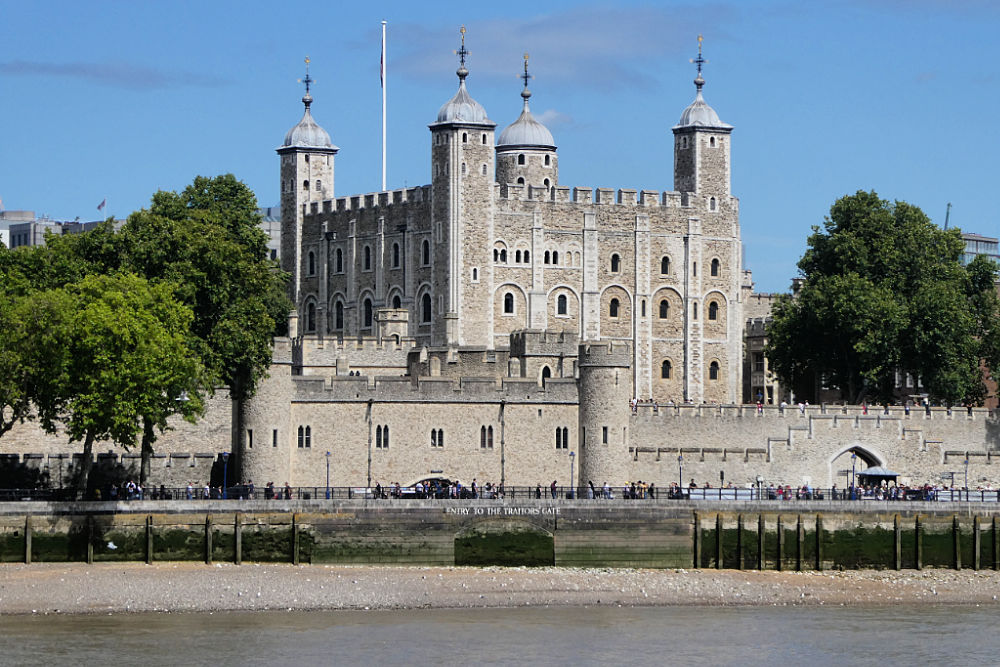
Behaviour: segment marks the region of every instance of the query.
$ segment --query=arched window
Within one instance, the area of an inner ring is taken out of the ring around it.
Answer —
[[[430,294],[426,293],[422,296],[421,303],[421,322],[426,323],[431,322],[432,308],[432,300]]]
[[[400,309],[401,307],[401,298],[399,294],[393,296],[392,303],[392,307],[395,309]]]
[[[527,249],[524,252],[523,258],[524,256],[524,262],[527,263],[530,261],[530,256],[529,258],[530,253]]]
[[[371,247],[366,245],[363,252],[363,262],[364,270],[367,271],[371,270]]]
[[[342,250],[338,248],[335,255],[335,261],[336,273],[343,273],[343,254]]]
[[[342,302],[337,301],[335,305],[335,329],[340,330],[344,329],[344,307]]]
[[[506,263],[507,261],[507,253],[506,249],[501,249],[499,255],[501,264],[502,263]]]
[[[616,297],[610,300],[609,315],[612,318],[617,318],[619,314],[619,301]]]
[[[366,298],[364,302],[364,328],[371,328],[373,319],[373,305],[371,299]]]
[[[493,426],[488,426],[487,429],[487,448],[492,450],[493,446]]]
[[[398,243],[393,243],[393,268],[399,268],[400,264],[400,247]]]
[[[566,295],[560,294],[557,298],[557,314],[562,315],[566,315],[568,310],[567,305],[567,299]]]
[[[556,427],[555,432],[555,449],[562,449],[562,430],[560,427]]]
[[[311,426],[306,425],[304,433],[304,448],[311,448]]]
[[[550,156],[548,155],[547,154],[544,158],[544,165],[546,166],[550,166]]]
[[[297,444],[298,448],[304,448],[304,427],[300,425],[297,430]]]
[[[307,313],[306,330],[309,332],[314,332],[316,329],[316,307],[314,303],[309,303],[307,307]]]
[[[498,262],[499,260],[499,250],[498,248],[494,248],[493,252],[493,256],[494,262]]]
[[[661,379],[670,379],[671,375],[671,362],[668,360],[664,360],[661,365]]]
[[[487,165],[485,164],[483,164],[481,168],[482,175],[485,176],[487,175]]]
[[[525,163],[525,156],[524,154],[520,154],[518,155],[517,164],[520,165],[524,165]]]
[[[462,137],[462,141],[463,143],[467,143],[468,139],[468,134],[463,132]]]
[[[308,180],[304,180],[303,183],[303,189],[308,190],[309,188],[309,182]]]
[[[521,263],[522,261],[522,255],[521,250],[516,250],[515,253],[515,262],[517,263]]]
[[[559,262],[559,255],[558,251],[553,251],[552,256],[552,264],[556,266]]]
[[[544,256],[544,264],[550,264],[550,257],[551,259],[550,251],[545,251]]]
[[[710,140],[710,147],[715,147],[716,143],[715,137],[711,137]]]
[[[381,450],[382,446],[382,426],[376,426],[376,448]]]
[[[542,367],[541,377],[543,382],[551,377],[551,371],[548,365]]]
[[[308,254],[308,275],[315,275],[316,271],[315,260],[315,254],[311,250]]]
[[[430,252],[429,243],[426,239],[422,243],[422,264],[426,266],[430,264]]]
[[[478,268],[474,267],[472,270],[472,281],[477,283],[479,278],[478,273]]]
[[[670,261],[669,257],[665,256],[661,260],[661,264],[660,271],[661,275],[665,275],[669,274],[670,268]]]
[[[480,445],[482,449],[486,449],[487,435],[487,430],[484,424],[481,428],[481,440]]]
[[[716,202],[716,198],[712,197],[710,199],[710,209],[711,211],[715,211],[717,207]]]
[[[659,319],[667,319],[669,315],[669,304],[668,300],[664,299],[659,302]]]
[[[545,187],[549,187],[550,185],[550,179],[547,178],[543,180],[543,184]]]
[[[383,448],[389,448],[389,425],[384,425],[383,428]]]
[[[481,137],[481,143],[484,145],[488,144],[487,143],[487,136],[484,132]]]
[[[718,277],[720,272],[720,260],[716,258],[712,260],[711,265],[710,273],[712,277]]]
[[[698,318],[698,305],[696,301],[692,301],[692,318],[695,320],[699,319]]]
[[[714,381],[719,379],[719,371],[720,369],[718,361],[712,361],[709,368],[709,379]]]
[[[315,190],[317,191],[321,191],[322,187],[321,182],[321,180],[316,180],[315,183]]]
[[[464,161],[461,165],[461,175],[466,175],[467,169],[467,167],[465,162]]]
[[[610,269],[612,273],[618,273],[620,270],[620,256],[617,254],[612,254],[610,264]]]
[[[713,301],[709,303],[708,316],[709,321],[716,321],[718,318],[718,313],[719,307],[717,302]]]
[[[504,294],[503,309],[504,314],[514,314],[514,296],[512,292],[508,292]]]
[[[522,185],[524,185],[525,181],[523,177],[518,177],[517,182],[517,184]]]

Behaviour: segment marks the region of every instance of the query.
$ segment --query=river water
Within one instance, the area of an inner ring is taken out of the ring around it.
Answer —
[[[824,607],[736,608],[675,607],[659,608],[540,608],[445,610],[305,612],[245,612],[92,616],[0,616],[0,662],[11,665],[272,665],[280,667],[310,665],[383,665],[471,667],[505,664],[564,665],[759,665],[887,665],[917,665],[939,660],[954,665],[997,665],[1000,648],[995,612],[975,607],[926,606],[901,608],[828,608]]]

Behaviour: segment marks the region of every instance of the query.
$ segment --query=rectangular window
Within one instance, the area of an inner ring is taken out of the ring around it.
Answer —
[[[278,445],[278,431],[277,429],[273,429],[272,436],[272,447],[276,448]]]
[[[247,432],[247,436],[248,448],[252,448],[253,446],[253,430],[248,428]]]
[[[604,444],[608,444],[608,428],[609,427],[606,426],[602,427],[602,443]]]

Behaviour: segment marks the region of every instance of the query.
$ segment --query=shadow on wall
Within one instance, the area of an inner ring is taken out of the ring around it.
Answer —
[[[0,489],[37,489],[48,488],[50,483],[48,472],[38,467],[29,465],[21,461],[15,456],[0,458]]]
[[[1000,451],[1000,417],[989,416],[986,420],[985,424],[986,440],[986,447],[988,451]]]

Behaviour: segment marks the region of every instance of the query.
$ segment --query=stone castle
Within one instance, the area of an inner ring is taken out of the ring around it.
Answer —
[[[745,321],[764,316],[771,299],[755,294],[742,262],[738,201],[730,192],[731,127],[704,101],[700,48],[694,98],[674,127],[674,191],[661,192],[561,186],[554,137],[531,113],[526,58],[521,115],[501,132],[469,93],[463,32],[456,93],[429,124],[432,183],[420,187],[342,197],[334,195],[336,147],[314,118],[307,74],[304,114],[277,150],[281,166],[282,267],[292,275],[289,337],[276,339],[272,369],[239,422],[225,397],[218,397],[199,426],[182,425],[159,440],[150,482],[174,485],[205,481],[223,452],[232,452],[231,478],[305,486],[333,486],[368,486],[436,477],[519,486],[569,482],[619,485],[640,479],[663,487],[675,481],[844,485],[850,468],[889,466],[910,483],[940,483],[942,476],[967,471],[971,485],[1000,483],[993,461],[1000,451],[1000,430],[988,410],[869,413],[861,408],[740,406],[746,390],[767,390],[767,369],[744,351]],[[51,472],[75,465],[76,446],[41,436],[31,424],[0,438],[2,450]],[[133,467],[139,459],[130,452],[120,462]]]

